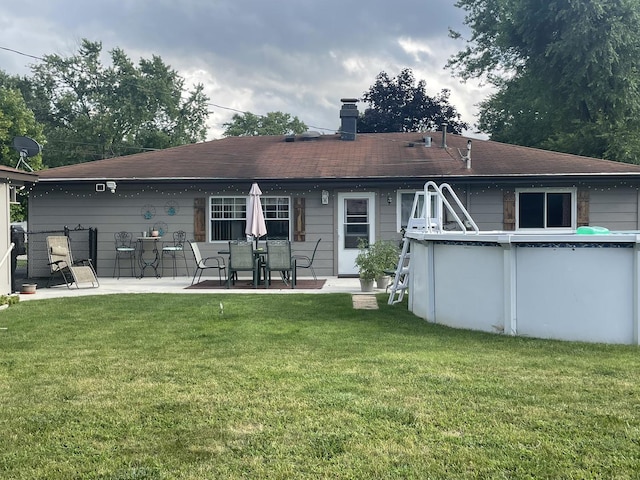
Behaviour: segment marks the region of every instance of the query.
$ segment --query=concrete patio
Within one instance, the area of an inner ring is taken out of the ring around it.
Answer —
[[[68,288],[64,285],[55,285],[45,289],[46,279],[38,279],[38,286],[34,294],[20,294],[20,301],[65,297],[73,297],[89,295],[96,295],[130,293],[155,293],[206,294],[210,293],[230,295],[237,294],[313,294],[334,293],[361,294],[359,278],[351,278],[324,277],[325,282],[321,289],[297,289],[272,287],[268,289],[261,287],[255,289],[250,287],[229,289],[187,289],[191,284],[191,277],[175,277],[168,276],[159,278],[151,277],[140,278],[122,277],[118,279],[110,277],[99,277],[100,286],[96,288],[88,287],[74,288]],[[17,277],[16,284],[19,290],[22,284],[30,281]],[[384,290],[376,289],[374,293],[383,293]]]

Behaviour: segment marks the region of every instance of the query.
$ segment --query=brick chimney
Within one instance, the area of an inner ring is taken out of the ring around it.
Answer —
[[[357,120],[359,113],[356,104],[359,99],[348,98],[340,99],[343,104],[340,111],[341,125],[340,132],[342,140],[354,141],[356,139],[357,125]]]

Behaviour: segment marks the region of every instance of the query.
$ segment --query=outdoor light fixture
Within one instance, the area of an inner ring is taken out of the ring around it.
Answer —
[[[115,181],[108,181],[106,182],[106,186],[109,190],[110,188],[111,193],[114,194],[116,190],[117,185]]]
[[[387,203],[387,204],[391,205],[392,203],[392,198],[391,194],[387,194],[387,199],[386,197]]]
[[[329,192],[326,190],[322,190],[321,195],[321,202],[323,205],[327,205],[329,202]]]

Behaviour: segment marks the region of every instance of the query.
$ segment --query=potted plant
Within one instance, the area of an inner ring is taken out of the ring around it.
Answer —
[[[361,239],[358,244],[359,252],[355,260],[355,264],[359,270],[359,275],[361,286],[361,290],[364,292],[369,292],[373,291],[373,284],[378,272],[375,259],[370,248],[365,240]]]
[[[399,253],[397,245],[391,241],[379,240],[370,246],[369,249],[375,265],[377,288],[385,289],[388,285],[390,280],[390,276],[388,272],[395,271],[396,269],[399,258]]]

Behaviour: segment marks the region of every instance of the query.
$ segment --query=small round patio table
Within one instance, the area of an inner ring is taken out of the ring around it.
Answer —
[[[154,272],[156,278],[161,278],[158,269],[160,258],[158,247],[158,242],[162,239],[159,237],[148,236],[150,237],[137,237],[138,251],[138,262],[140,269],[140,276],[137,278],[143,278],[145,275],[145,270],[150,267]]]

